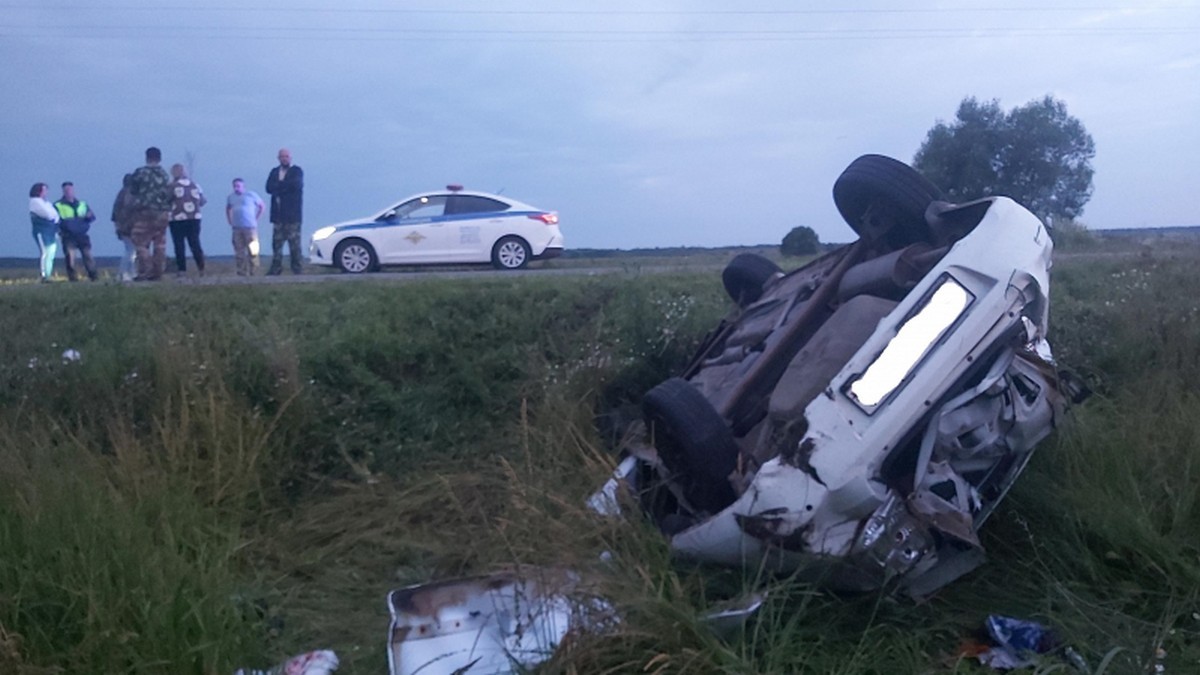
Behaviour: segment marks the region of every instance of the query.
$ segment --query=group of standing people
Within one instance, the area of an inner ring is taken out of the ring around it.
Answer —
[[[202,188],[190,178],[183,164],[173,164],[169,175],[161,165],[161,150],[152,146],[145,151],[145,165],[124,176],[123,185],[114,202],[111,218],[118,238],[125,246],[118,273],[123,281],[154,281],[162,278],[166,267],[166,234],[169,228],[174,245],[177,276],[186,276],[186,252],[190,248],[200,277],[205,275],[205,256],[200,242],[201,209],[208,202]],[[98,278],[88,230],[96,217],[93,208],[76,197],[73,183],[64,182],[62,198],[53,203],[48,202],[49,185],[37,182],[30,190],[30,212],[33,234],[40,251],[39,272],[43,283],[51,279],[60,237],[70,282],[80,279],[76,264],[81,261],[90,281]],[[300,234],[302,219],[303,171],[292,164],[290,150],[279,150],[279,165],[269,173],[265,188],[271,197],[270,220],[274,227],[272,242],[273,259],[267,275],[282,274],[284,244],[289,248],[291,270],[295,274],[302,273]],[[231,228],[238,276],[252,276],[257,272],[259,247],[257,228],[266,205],[256,193],[245,189],[244,180],[236,178],[226,202],[226,219]]]

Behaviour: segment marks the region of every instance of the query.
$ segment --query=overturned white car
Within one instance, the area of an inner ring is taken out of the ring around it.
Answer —
[[[686,371],[649,391],[642,401],[648,442],[633,446],[613,481],[597,497],[602,510],[620,483],[629,483],[642,506],[680,554],[717,563],[801,570],[835,589],[868,590],[892,581],[916,596],[930,593],[984,561],[976,533],[1024,468],[1036,444],[1049,434],[1069,402],[1084,396],[1082,387],[1054,367],[1046,341],[1052,240],[1043,222],[1009,198],[994,197],[957,205],[940,201],[940,191],[907,165],[877,154],[856,159],[835,182],[833,199],[860,239],[786,275],[761,256],[739,255],[724,272],[724,283],[738,308],[711,333]]]
[[[834,184],[834,202],[860,239],[788,274],[761,256],[740,255],[724,270],[723,281],[737,307],[706,339],[686,371],[648,391],[643,400],[645,426],[634,429],[617,472],[588,502],[600,513],[613,514],[631,495],[682,555],[718,563],[797,571],[838,590],[871,590],[892,583],[916,596],[928,594],[979,565],[985,559],[976,533],[1028,463],[1035,445],[1049,434],[1069,404],[1087,393],[1068,373],[1056,371],[1046,339],[1051,238],[1042,222],[1008,197],[994,197],[959,205],[942,202],[940,191],[907,165],[880,155],[866,155],[852,162]],[[570,571],[531,567],[520,571],[409,587],[389,593],[389,662],[392,675],[514,672],[542,663],[575,631],[598,631],[621,619],[609,602],[581,590],[581,579]],[[716,629],[741,622],[756,611],[762,598],[754,595],[702,618]]]

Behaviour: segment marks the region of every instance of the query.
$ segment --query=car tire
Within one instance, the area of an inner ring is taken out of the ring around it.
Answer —
[[[929,239],[930,232],[925,220],[926,210],[932,202],[945,198],[941,190],[909,165],[886,156],[869,154],[857,158],[846,168],[835,182],[833,189],[834,201],[841,215],[855,232],[867,239],[886,238],[894,247]]]
[[[679,476],[684,495],[694,508],[713,513],[732,503],[736,497],[728,478],[736,468],[739,449],[728,426],[709,401],[690,383],[680,378],[673,378],[663,382],[646,393],[642,403],[644,417],[661,460],[672,473]]]
[[[493,266],[502,270],[515,270],[525,268],[532,256],[529,245],[522,238],[515,236],[505,236],[496,242],[493,248],[491,257]]]
[[[343,273],[359,274],[376,270],[378,266],[378,259],[371,245],[363,240],[357,239],[348,239],[339,243],[335,248],[333,256],[334,262]]]
[[[733,258],[722,273],[722,281],[729,296],[739,307],[745,307],[761,298],[765,284],[782,271],[774,262],[760,255],[744,253]]]

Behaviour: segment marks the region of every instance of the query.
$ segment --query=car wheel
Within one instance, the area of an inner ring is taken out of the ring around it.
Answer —
[[[913,168],[902,162],[882,155],[864,155],[853,161],[836,180],[833,189],[834,201],[840,213],[853,230],[864,238],[876,240],[886,237],[887,241],[897,247],[929,238],[930,232],[925,220],[925,211],[933,201],[944,199],[942,191]]]
[[[765,257],[754,254],[744,253],[733,258],[723,271],[722,278],[726,291],[734,302],[741,307],[745,307],[759,299],[767,282],[782,271],[775,263]]]
[[[507,236],[500,239],[495,245],[492,252],[492,263],[497,269],[512,270],[524,268],[532,257],[530,249],[527,243],[519,237],[513,236]]]
[[[342,272],[356,274],[372,271],[376,268],[378,263],[376,255],[373,249],[366,241],[359,239],[349,239],[338,244],[334,251],[333,257],[335,262]]]
[[[728,478],[737,466],[738,447],[728,426],[712,405],[693,385],[680,378],[672,378],[651,389],[643,399],[643,413],[654,443],[665,466],[680,479],[684,494],[693,507],[710,512],[716,512],[733,502],[736,497]]]

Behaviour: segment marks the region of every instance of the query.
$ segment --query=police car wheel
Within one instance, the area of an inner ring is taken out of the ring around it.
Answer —
[[[531,252],[527,243],[521,238],[514,236],[508,236],[501,239],[495,244],[492,254],[492,263],[496,268],[506,270],[514,270],[524,268],[528,263],[531,257]]]
[[[361,239],[351,239],[342,242],[336,247],[333,257],[341,272],[357,274],[374,270],[377,265],[377,259],[375,253],[370,245]]]

